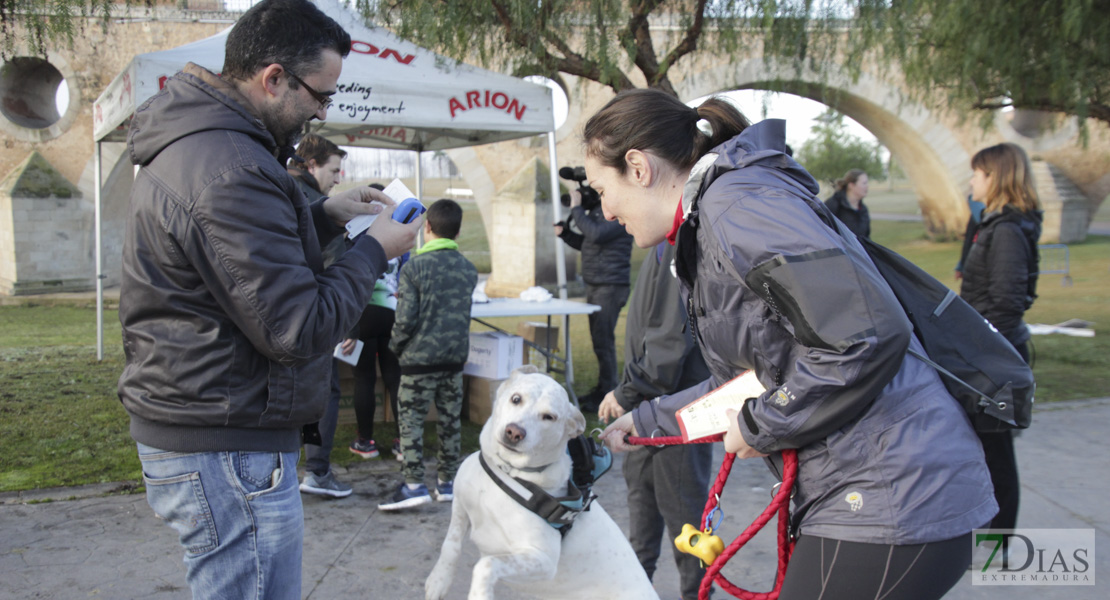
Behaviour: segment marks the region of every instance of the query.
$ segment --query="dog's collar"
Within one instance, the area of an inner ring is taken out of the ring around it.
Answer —
[[[479,462],[490,477],[503,491],[520,504],[542,518],[550,525],[558,529],[563,537],[568,533],[576,517],[583,511],[587,510],[595,497],[588,488],[584,494],[570,479],[567,483],[568,495],[561,497],[554,497],[533,482],[511,476],[499,469],[491,466],[485,458],[483,452],[479,452]]]

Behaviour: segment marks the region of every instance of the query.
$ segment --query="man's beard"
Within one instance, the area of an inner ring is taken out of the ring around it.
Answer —
[[[289,146],[296,146],[303,137],[305,126],[310,118],[300,118],[291,113],[291,108],[267,116],[263,121],[278,147]]]

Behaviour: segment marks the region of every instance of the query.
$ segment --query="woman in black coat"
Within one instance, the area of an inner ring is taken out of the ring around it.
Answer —
[[[1023,320],[1024,313],[1034,302],[1039,265],[1037,242],[1041,233],[1041,213],[1030,170],[1030,163],[1024,151],[1014,144],[1004,143],[981,150],[972,158],[973,175],[971,181],[972,199],[984,203],[985,207],[962,268],[961,296],[1003,334],[1028,363],[1030,356],[1028,345],[1030,334]],[[980,434],[1000,510],[991,523],[992,529],[1011,529],[1015,527],[1019,501],[1019,483],[1011,431]]]
[[[835,182],[836,192],[826,200],[825,204],[835,216],[860,238],[870,238],[870,220],[868,208],[863,202],[869,190],[869,178],[866,172],[860,169],[851,169],[840,179]]]

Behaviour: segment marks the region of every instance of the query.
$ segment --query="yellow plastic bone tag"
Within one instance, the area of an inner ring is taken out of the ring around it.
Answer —
[[[676,548],[682,552],[698,557],[704,565],[711,565],[726,547],[720,537],[712,534],[711,530],[701,531],[690,524],[684,524],[680,535],[674,539]]]

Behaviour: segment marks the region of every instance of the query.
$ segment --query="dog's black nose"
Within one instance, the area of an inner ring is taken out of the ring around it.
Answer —
[[[516,424],[513,423],[506,426],[504,436],[506,442],[512,444],[516,444],[522,441],[526,436],[525,430]]]

